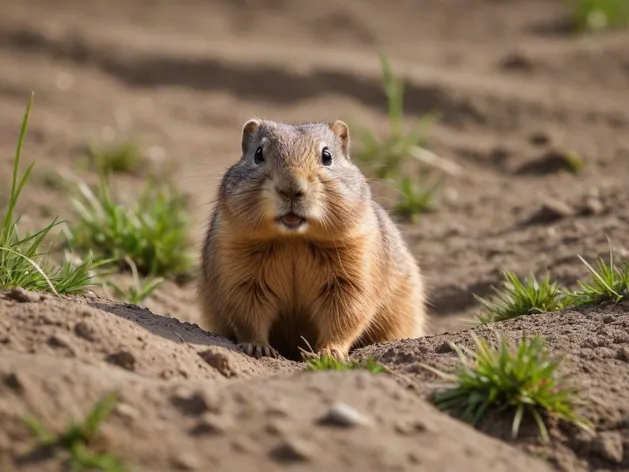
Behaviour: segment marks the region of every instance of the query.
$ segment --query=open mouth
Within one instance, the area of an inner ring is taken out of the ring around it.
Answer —
[[[296,229],[305,223],[305,219],[299,215],[293,212],[290,212],[280,217],[279,216],[279,221],[285,226],[290,229]]]

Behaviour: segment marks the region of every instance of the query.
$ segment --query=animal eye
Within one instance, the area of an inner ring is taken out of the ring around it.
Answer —
[[[327,147],[324,147],[322,151],[321,160],[322,158],[322,164],[325,166],[330,166],[332,163],[332,157]]]
[[[258,165],[262,164],[264,161],[263,149],[261,146],[257,148],[254,157],[254,163]]]

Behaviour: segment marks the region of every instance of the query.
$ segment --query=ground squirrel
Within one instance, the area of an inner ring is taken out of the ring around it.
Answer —
[[[218,193],[217,204],[211,216],[202,252],[202,267],[199,288],[203,321],[209,331],[234,339],[245,353],[255,357],[282,355],[290,359],[301,360],[300,348],[346,360],[350,349],[374,343],[423,335],[426,320],[424,285],[421,272],[397,228],[383,208],[374,201],[366,178],[350,158],[350,140],[348,126],[342,121],[296,125],[250,119],[242,129],[242,158],[224,174]]]

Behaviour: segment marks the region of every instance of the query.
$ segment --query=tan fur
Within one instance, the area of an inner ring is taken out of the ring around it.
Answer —
[[[281,354],[288,358],[299,359],[299,347],[307,348],[301,337],[316,351],[344,359],[352,348],[368,344],[423,335],[426,317],[424,287],[420,270],[397,229],[384,210],[372,200],[368,184],[349,156],[349,131],[342,121],[297,126],[251,120],[243,126],[242,159],[225,174],[208,230],[202,256],[202,272],[199,288],[204,323],[210,331],[235,339],[247,353],[257,356]],[[307,224],[298,230],[288,230],[276,220],[287,208],[305,216]],[[287,201],[280,195],[282,189],[303,191],[303,199]],[[332,166],[322,166],[321,153],[324,144],[335,157]],[[264,148],[264,162],[256,166],[253,156],[259,146]]]

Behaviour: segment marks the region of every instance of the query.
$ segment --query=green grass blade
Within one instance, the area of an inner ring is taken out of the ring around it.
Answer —
[[[515,412],[514,420],[512,426],[512,438],[516,438],[518,434],[519,430],[524,414],[524,405],[522,404],[518,404],[516,410],[516,414]]]
[[[26,414],[23,418],[23,422],[28,428],[37,438],[43,445],[50,445],[56,441],[56,436],[45,428],[41,422],[36,418],[31,415]]]
[[[21,182],[18,186],[18,180],[19,164],[23,145],[28,123],[31,108],[33,102],[34,92],[31,92],[29,100],[22,123],[14,160],[14,166],[12,180],[11,195],[9,207],[6,216],[5,214],[4,229],[8,228],[13,221],[13,214],[15,205],[19,196],[20,189],[23,185]]]
[[[529,408],[537,425],[541,435],[544,442],[549,442],[549,435],[548,431],[540,414],[533,406]]]
[[[578,257],[581,261],[588,269],[591,272],[592,276],[596,278],[609,292],[615,294],[613,295],[619,296],[619,294],[611,287],[610,287],[600,274],[581,256],[579,254]]]
[[[89,441],[95,434],[100,425],[111,413],[117,404],[118,402],[118,396],[114,394],[108,394],[102,400],[97,403],[86,417],[83,428],[83,432],[85,439]]]
[[[11,253],[27,261],[43,278],[49,286],[51,291],[56,295],[59,295],[54,286],[46,274],[36,262],[28,257],[20,253],[9,248],[4,247],[0,247],[0,251],[3,251]]]

